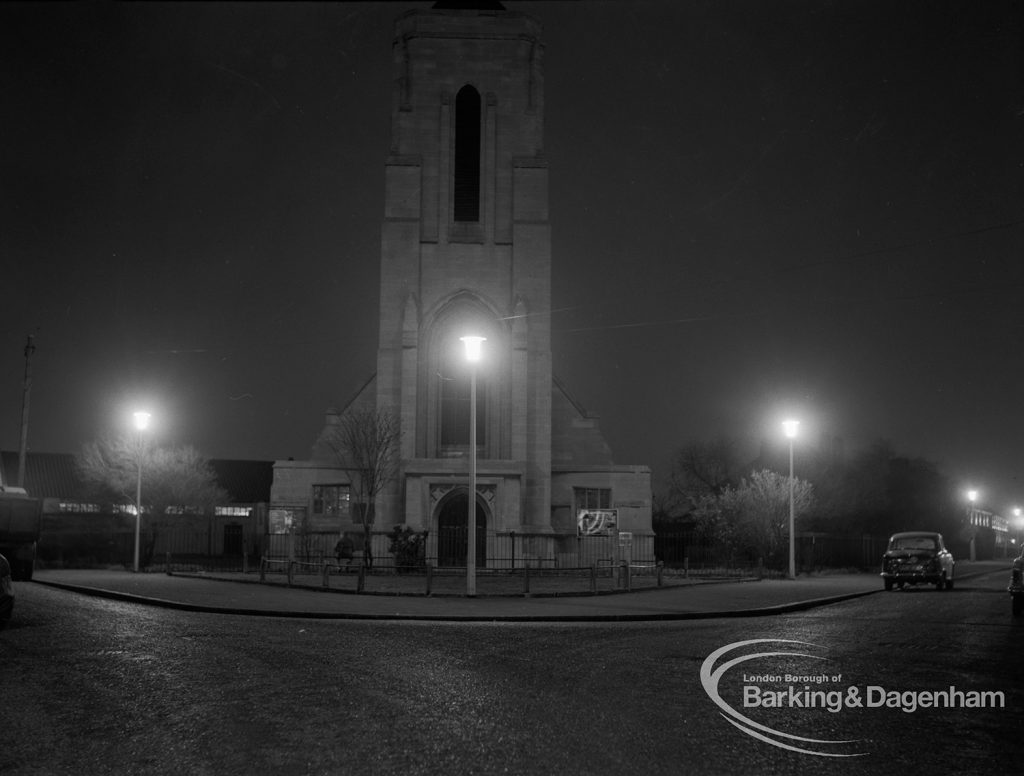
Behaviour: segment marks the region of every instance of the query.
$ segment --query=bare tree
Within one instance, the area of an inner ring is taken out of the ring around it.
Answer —
[[[144,566],[150,562],[160,527],[172,511],[202,514],[230,500],[229,494],[217,485],[215,472],[194,447],[158,448],[132,436],[106,438],[84,444],[74,460],[80,477],[95,499],[113,504],[134,504],[146,526],[146,542],[140,563]],[[140,462],[142,469],[142,504],[136,504],[136,488]]]
[[[727,488],[736,486],[740,480],[735,441],[724,437],[711,442],[690,442],[679,448],[675,455],[669,481],[668,496],[673,505],[688,510],[695,509],[705,496],[717,497]]]
[[[390,409],[349,409],[339,419],[338,424],[325,435],[324,441],[334,453],[340,466],[350,475],[354,496],[353,509],[362,524],[364,535],[363,559],[366,566],[372,566],[371,533],[375,515],[375,499],[395,474],[399,458],[401,434],[400,417]]]

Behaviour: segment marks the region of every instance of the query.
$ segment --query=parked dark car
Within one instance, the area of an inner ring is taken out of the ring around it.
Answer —
[[[13,608],[14,598],[13,586],[10,565],[4,556],[0,554],[0,630],[4,627],[11,616]]]
[[[1015,559],[1012,565],[1010,584],[1008,590],[1011,596],[1012,606],[1012,612],[1014,616],[1021,616],[1024,612],[1024,550],[1022,554]]]
[[[902,587],[908,584],[934,584],[938,590],[952,590],[954,583],[955,563],[951,554],[946,548],[941,534],[933,532],[902,532],[891,535],[888,548],[883,557],[881,574],[886,591],[896,586]]]

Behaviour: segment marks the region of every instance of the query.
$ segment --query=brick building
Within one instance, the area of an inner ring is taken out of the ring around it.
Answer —
[[[515,558],[567,565],[614,553],[615,530],[600,538],[579,538],[577,521],[583,510],[604,510],[617,520],[617,530],[633,533],[633,557],[652,555],[650,468],[616,465],[597,423],[553,376],[551,350],[551,231],[548,208],[548,167],[544,154],[544,49],[539,22],[491,3],[488,9],[447,8],[440,2],[431,9],[406,12],[395,21],[393,44],[392,144],[385,166],[385,197],[381,239],[379,342],[376,373],[346,408],[388,408],[400,417],[402,434],[398,476],[376,500],[376,532],[400,523],[436,535],[467,524],[469,445],[477,445],[477,564],[498,567]],[[318,532],[353,528],[347,479],[323,441],[340,412],[331,408],[310,460],[276,462],[271,521],[280,528],[303,521]],[[477,373],[477,439],[470,440],[469,373],[459,337],[470,334],[486,337]],[[465,550],[447,553],[432,537],[427,556],[440,565],[465,564]]]

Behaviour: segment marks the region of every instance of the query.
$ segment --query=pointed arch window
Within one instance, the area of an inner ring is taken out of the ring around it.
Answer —
[[[455,222],[480,222],[481,120],[481,98],[476,89],[467,84],[457,93],[455,104],[455,140],[454,159],[453,216]]]
[[[440,441],[442,449],[449,452],[467,451],[470,443],[470,409],[471,403],[469,375],[464,364],[454,363],[454,358],[441,375],[440,396]],[[486,382],[480,379],[478,374],[477,387],[477,432],[476,447],[481,448],[485,445],[486,435],[486,421],[487,391]]]

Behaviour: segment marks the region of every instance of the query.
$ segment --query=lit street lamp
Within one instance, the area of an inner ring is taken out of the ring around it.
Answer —
[[[976,546],[975,542],[976,536],[974,504],[978,497],[978,491],[974,489],[969,489],[966,494],[970,504],[968,516],[968,525],[970,526],[969,557],[972,562],[976,560]]]
[[[789,514],[789,556],[788,579],[796,579],[795,560],[795,505],[794,482],[794,464],[793,441],[797,434],[799,425],[799,420],[784,420],[782,424],[785,435],[789,440],[789,461],[790,465],[789,482],[790,507]]]
[[[140,535],[140,527],[142,506],[141,499],[142,470],[143,452],[142,434],[148,427],[151,415],[147,412],[139,411],[133,414],[134,424],[138,432],[138,442],[136,506],[134,541],[133,571],[138,573],[139,569]]]
[[[1012,511],[1014,515],[1014,523],[1017,533],[1017,543],[1020,544],[1022,540],[1022,529],[1024,529],[1024,518],[1022,518],[1022,510],[1018,507],[1014,507]]]
[[[486,338],[478,336],[465,336],[460,338],[465,346],[465,355],[470,367],[470,415],[469,446],[470,458],[467,527],[467,596],[476,596],[476,495],[477,444],[476,373],[476,365],[481,357],[481,346]]]

